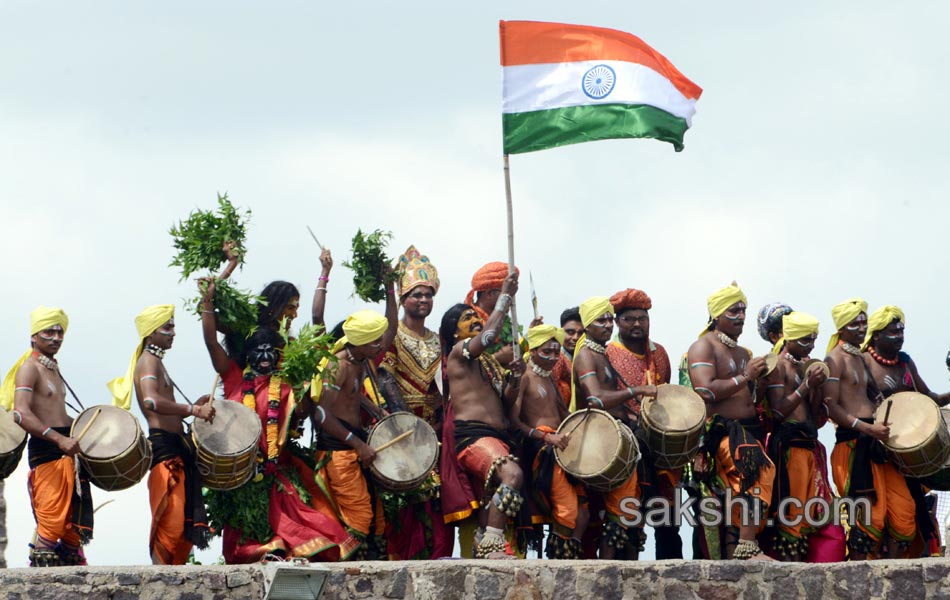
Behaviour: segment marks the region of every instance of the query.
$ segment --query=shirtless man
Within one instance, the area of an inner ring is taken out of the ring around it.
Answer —
[[[529,445],[527,455],[532,467],[535,495],[540,496],[539,503],[546,518],[553,520],[546,546],[546,557],[554,559],[582,559],[581,542],[589,517],[584,486],[579,483],[572,483],[555,460],[554,448],[566,449],[570,438],[555,432],[569,413],[557,390],[552,371],[558,360],[564,335],[563,331],[551,325],[539,325],[529,329],[526,334],[530,356],[517,398],[510,412],[512,428],[520,431]]]
[[[853,298],[839,304],[832,309],[833,320],[838,330],[829,345],[829,353],[825,360],[831,372],[823,390],[830,417],[837,425],[835,446],[831,456],[832,475],[839,495],[855,499],[865,499],[871,503],[870,515],[866,514],[865,505],[858,503],[857,514],[850,516],[855,525],[851,527],[848,542],[850,560],[863,560],[878,549],[886,531],[896,542],[889,545],[889,556],[896,557],[908,547],[916,532],[913,501],[904,478],[886,458],[880,441],[888,440],[890,430],[886,423],[874,423],[875,410],[882,398],[862,358],[859,345],[864,342],[867,329],[867,303],[859,298]]]
[[[447,393],[454,416],[452,439],[444,439],[444,444],[452,444],[458,465],[468,476],[473,488],[482,493],[474,553],[475,558],[507,558],[504,532],[508,518],[518,516],[523,500],[521,493],[523,472],[512,452],[513,445],[508,433],[507,415],[518,394],[525,364],[518,358],[514,359],[507,374],[497,358],[486,350],[498,343],[502,325],[518,287],[518,275],[515,271],[504,278],[497,301],[487,321],[483,323],[472,306],[461,304],[453,306],[443,317],[440,333],[447,362]]]
[[[763,447],[764,431],[758,418],[752,388],[767,367],[763,358],[750,359],[751,352],[737,344],[745,323],[747,301],[743,292],[734,284],[716,291],[707,300],[709,323],[699,339],[690,346],[687,355],[689,373],[694,390],[704,399],[710,423],[705,440],[706,456],[698,455],[697,472],[708,478],[713,488],[732,492],[732,512],[727,517],[726,537],[722,555],[708,558],[767,559],[761,552],[756,539],[764,524],[765,509],[771,500],[774,468]],[[707,472],[710,462],[715,465],[715,473]]]
[[[765,378],[767,395],[774,425],[768,444],[768,453],[776,468],[776,479],[770,506],[770,517],[783,517],[775,526],[773,550],[784,561],[804,561],[808,551],[808,536],[814,531],[803,519],[803,508],[806,502],[828,488],[827,481],[818,486],[818,478],[824,478],[825,466],[817,464],[815,449],[818,443],[818,416],[823,408],[821,386],[826,381],[826,372],[819,367],[812,368],[806,376],[805,365],[817,339],[819,323],[815,317],[801,312],[789,312],[781,317],[782,327],[779,334],[782,342],[779,346],[780,361],[771,374]],[[787,498],[795,498],[799,504],[788,504],[782,515],[777,514],[780,503]],[[821,515],[813,514],[811,523]]]
[[[61,348],[69,320],[60,308],[39,307],[31,313],[31,347],[11,370],[4,382],[2,404],[8,407],[13,404],[13,418],[31,436],[28,443],[29,487],[36,528],[30,552],[30,566],[86,565],[81,547],[92,535],[92,506],[88,482],[83,478],[78,482],[73,458],[80,450],[78,441],[68,435],[73,419],[66,414],[66,390],[55,356]],[[81,498],[76,492],[80,486],[82,490]],[[14,386],[8,383],[12,376]]]
[[[172,347],[175,335],[174,305],[157,305],[145,309],[135,318],[140,337],[139,348],[142,352],[134,369],[134,385],[139,407],[149,424],[149,439],[153,454],[148,485],[152,517],[149,547],[153,564],[177,565],[185,564],[194,545],[206,549],[210,534],[201,489],[201,477],[195,463],[195,450],[190,438],[185,436],[182,420],[189,416],[211,422],[216,412],[205,394],[193,405],[177,403],[172,382],[163,363],[164,353]]]
[[[897,306],[884,306],[873,313],[868,320],[868,331],[862,345],[864,361],[868,366],[878,388],[886,398],[895,393],[906,391],[915,391],[929,396],[940,406],[946,406],[950,401],[950,393],[938,394],[930,390],[920,376],[916,365],[912,358],[902,351],[905,325],[903,312]]]
[[[627,403],[634,399],[641,402],[643,397],[652,397],[656,395],[655,385],[623,386],[606,357],[606,344],[610,341],[614,320],[614,309],[608,297],[592,297],[582,303],[579,310],[585,333],[577,343],[573,364],[573,371],[575,384],[574,401],[577,408],[594,408],[607,411],[622,424],[629,427],[635,418]],[[642,527],[629,527],[625,524],[630,516],[623,509],[629,499],[635,498],[639,503],[641,495],[637,474],[635,470],[625,482],[603,495],[603,500],[606,516],[600,543],[600,557],[606,559],[621,559],[636,560],[646,541]]]
[[[319,435],[316,458],[318,465],[322,465],[318,474],[328,485],[343,525],[362,542],[360,556],[372,559],[385,557],[385,541],[382,537],[385,529],[385,522],[379,497],[370,494],[370,483],[366,478],[362,469],[370,466],[375,458],[375,451],[365,443],[369,437],[361,425],[361,409],[371,407],[364,395],[364,381],[367,376],[367,361],[379,355],[383,348],[383,338],[389,326],[387,318],[373,310],[363,310],[350,315],[343,324],[344,336],[334,348],[338,361],[331,373],[323,378],[315,409],[328,421],[334,417],[349,431],[343,436],[326,429]]]
[[[579,307],[572,307],[563,311],[560,317],[561,328],[564,333],[564,340],[558,361],[552,371],[553,376],[559,392],[566,406],[570,406],[571,398],[572,364],[577,342],[584,333],[584,329],[580,319]]]

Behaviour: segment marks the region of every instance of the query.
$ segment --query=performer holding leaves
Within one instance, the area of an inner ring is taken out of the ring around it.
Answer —
[[[551,531],[546,544],[546,557],[557,559],[582,559],[581,541],[589,519],[586,490],[582,484],[566,474],[556,461],[553,448],[566,448],[571,441],[568,436],[557,434],[557,429],[568,413],[555,384],[551,370],[557,363],[564,338],[564,331],[551,325],[536,325],[527,331],[529,358],[517,398],[510,412],[512,427],[521,432],[527,444],[526,455],[532,467],[532,492],[545,517],[552,521]]]
[[[210,535],[202,493],[201,476],[195,464],[195,449],[190,437],[185,435],[182,419],[191,416],[211,422],[215,409],[209,404],[207,395],[201,397],[195,405],[177,403],[172,383],[163,363],[164,354],[172,347],[175,336],[174,305],[167,304],[147,307],[135,319],[139,339],[126,376],[112,381],[109,386],[114,395],[114,405],[129,410],[133,383],[139,406],[149,425],[149,441],[152,448],[152,463],[148,483],[152,520],[149,542],[150,554],[153,564],[174,565],[185,564],[193,547],[207,548]]]
[[[66,389],[55,357],[61,348],[69,321],[62,309],[40,306],[31,313],[31,348],[15,364],[7,374],[0,388],[0,404],[8,410],[13,409],[14,420],[30,435],[28,446],[29,475],[28,486],[36,527],[30,551],[30,566],[86,565],[81,546],[91,540],[93,528],[93,510],[89,483],[83,471],[76,468],[74,458],[79,451],[79,442],[68,435],[73,419],[66,414]]]

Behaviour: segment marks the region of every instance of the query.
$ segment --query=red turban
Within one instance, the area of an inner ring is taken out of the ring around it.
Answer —
[[[619,292],[610,297],[610,302],[617,313],[631,309],[638,309],[649,310],[653,307],[651,299],[645,292],[636,289],[629,288]]]
[[[476,271],[471,280],[471,289],[467,295],[464,302],[469,305],[473,304],[475,292],[481,292],[501,288],[509,272],[508,264],[504,262],[491,262],[486,264]],[[519,270],[515,267],[515,272],[520,274]]]

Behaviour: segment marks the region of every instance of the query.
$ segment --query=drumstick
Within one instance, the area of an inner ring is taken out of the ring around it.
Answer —
[[[324,247],[319,241],[315,235],[312,229],[308,225],[306,226],[310,234],[319,247],[320,247],[321,251],[324,250]]]
[[[101,412],[102,408],[96,408],[93,414],[76,438],[77,444],[90,428]]]
[[[384,443],[378,447],[374,449],[377,453],[392,446],[401,441],[407,438],[413,434],[415,430],[409,430],[399,435]]]
[[[210,407],[214,398],[216,389],[218,384],[220,380],[220,374],[216,373],[213,384],[211,392],[209,396],[208,404]]]
[[[583,415],[578,421],[571,429],[570,431],[566,432],[565,436],[568,437],[587,419],[589,415],[591,410],[591,406],[588,406]]]
[[[893,400],[889,399],[888,398],[884,419],[884,425],[887,426],[888,424],[889,415],[891,410]]]

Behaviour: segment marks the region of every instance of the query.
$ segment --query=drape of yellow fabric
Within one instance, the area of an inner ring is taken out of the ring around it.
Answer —
[[[868,307],[868,303],[858,296],[844,301],[836,305],[832,309],[832,316],[835,328],[835,332],[832,336],[827,347],[827,352],[831,352],[838,344],[839,340],[839,331],[846,325],[855,319],[862,313],[867,313]]]
[[[62,308],[39,306],[30,313],[30,336],[35,335],[39,332],[57,325],[61,326],[65,332],[68,328],[69,320]],[[15,380],[18,369],[29,359],[33,349],[29,349],[15,362],[6,375],[0,385],[0,405],[7,411],[12,410],[14,405],[15,385]]]
[[[720,316],[731,306],[739,302],[747,303],[746,294],[734,283],[717,290],[707,298],[707,305],[709,320],[706,327],[701,331],[698,337],[701,337],[709,331],[708,323]]]
[[[862,351],[866,350],[870,343],[873,334],[883,330],[895,320],[899,320],[902,324],[906,320],[903,312],[899,307],[892,305],[885,305],[872,313],[868,318],[868,327],[865,339],[861,347]]]
[[[818,319],[811,315],[798,311],[794,311],[783,316],[782,321],[783,326],[782,335],[773,347],[773,352],[777,353],[786,341],[792,341],[818,333],[819,327],[819,323]]]
[[[142,310],[135,318],[135,324],[139,337],[139,341],[131,357],[125,376],[116,378],[108,382],[107,386],[113,396],[113,405],[130,411],[132,394],[134,387],[134,373],[139,358],[143,350],[144,339],[153,333],[160,327],[174,317],[174,305],[167,304],[149,306]]]

